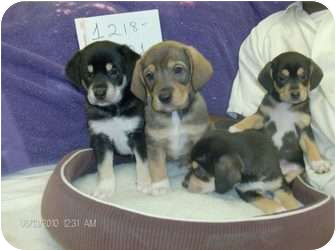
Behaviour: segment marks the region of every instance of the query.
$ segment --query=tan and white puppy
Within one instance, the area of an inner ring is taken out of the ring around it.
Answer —
[[[208,127],[209,123],[209,119],[206,104],[204,100],[198,91],[210,78],[213,72],[212,66],[206,58],[194,48],[178,42],[172,41],[165,41],[151,47],[137,62],[134,72],[131,89],[134,94],[146,103],[145,110],[145,129],[148,157],[148,163],[152,181],[152,191],[154,195],[164,193],[168,191],[170,187],[166,167],[166,160],[169,159],[179,160],[183,166],[188,166],[190,163],[190,154],[192,147],[201,137]]]

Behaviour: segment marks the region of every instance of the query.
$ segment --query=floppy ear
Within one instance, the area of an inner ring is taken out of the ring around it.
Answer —
[[[131,86],[131,90],[133,94],[141,100],[146,103],[147,101],[147,95],[145,85],[143,78],[141,66],[141,59],[139,59],[136,63],[133,73],[132,81]]]
[[[310,82],[310,90],[312,90],[316,88],[319,84],[323,77],[323,73],[320,67],[312,60],[311,59],[310,66],[311,71]]]
[[[189,60],[191,68],[191,82],[194,89],[195,90],[199,90],[211,77],[213,73],[213,69],[211,64],[210,63],[199,51],[194,48],[190,46],[188,46],[185,51],[189,58]]]
[[[126,45],[122,45],[121,47],[120,45],[119,51],[124,58],[125,58],[126,64],[125,62],[126,71],[128,79],[130,79],[131,81],[132,76],[136,61],[140,58],[140,55],[135,52],[127,46]]]
[[[233,188],[235,184],[239,183],[242,179],[240,169],[241,171],[241,163],[236,157],[226,156],[222,156],[217,163],[214,168],[215,186],[215,188],[216,192],[220,193],[224,193],[228,191]]]
[[[81,69],[80,70],[81,64],[81,52],[79,51],[74,54],[74,55],[67,64],[66,67],[65,72],[66,70],[66,75],[71,81],[75,87],[79,88],[82,86],[81,81],[81,77],[80,73]]]
[[[261,85],[265,88],[267,92],[271,92],[272,91],[274,87],[273,88],[273,83],[272,68],[272,61],[270,62],[268,62],[261,71],[258,76],[258,80]]]

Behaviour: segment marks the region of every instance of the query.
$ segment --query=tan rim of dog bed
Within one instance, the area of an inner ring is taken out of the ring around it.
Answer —
[[[96,163],[91,149],[83,149],[71,153],[64,157],[54,171],[50,178],[43,196],[42,205],[42,217],[47,228],[53,237],[66,249],[317,249],[326,244],[332,237],[334,230],[334,199],[311,188],[300,179],[295,180],[293,188],[296,197],[306,206],[298,210],[272,215],[218,222],[186,220],[179,220],[153,216],[101,201],[89,196],[75,188],[71,183],[75,179],[84,173]]]

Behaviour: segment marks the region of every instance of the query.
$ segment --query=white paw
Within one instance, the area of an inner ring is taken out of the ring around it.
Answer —
[[[92,195],[97,198],[104,199],[111,197],[114,194],[115,190],[115,184],[114,180],[110,179],[105,179],[107,180],[103,180],[99,181],[97,186],[93,192]]]
[[[229,127],[229,132],[231,133],[235,133],[243,131],[242,130],[233,125],[234,126]]]
[[[138,180],[137,185],[137,190],[140,192],[147,194],[151,193],[152,189],[152,187],[151,182],[145,183],[147,182],[139,182]]]
[[[322,174],[330,171],[331,167],[331,165],[328,161],[322,160],[318,160],[320,161],[312,161],[310,164],[311,168],[315,173]]]
[[[159,182],[157,182],[152,184],[152,190],[151,192],[153,196],[154,194],[154,196],[166,194],[170,189],[170,186],[169,181],[170,180],[166,179],[164,180],[163,180]]]
[[[299,164],[290,162],[284,160],[280,160],[280,167],[283,175],[288,183],[291,183],[294,179],[302,174],[304,170],[304,167]]]
[[[151,192],[151,188],[152,183],[150,174],[148,168],[147,163],[143,163],[142,165],[138,165],[138,162],[136,167],[137,173],[137,177],[136,182],[137,186],[137,190],[140,192],[147,194]]]

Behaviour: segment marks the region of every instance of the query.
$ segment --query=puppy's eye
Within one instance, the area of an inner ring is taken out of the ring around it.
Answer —
[[[302,75],[298,75],[298,79],[302,81],[302,80],[306,80],[306,75],[304,74]]]
[[[93,65],[89,64],[91,65],[88,65],[87,69],[88,73],[88,75],[87,73],[88,78],[92,78],[94,74],[94,70]]]
[[[286,76],[280,75],[278,79],[280,83],[285,83],[288,79],[288,77]]]
[[[117,75],[119,71],[118,70],[118,69],[114,67],[115,68],[113,68],[107,72],[109,73],[109,74],[113,76]]]
[[[118,71],[117,67],[113,67],[108,70],[107,71],[108,74],[112,76],[114,76],[118,75],[119,71]]]
[[[94,73],[93,72],[89,72],[87,75],[87,78],[90,79],[94,77]]]
[[[194,169],[194,174],[197,178],[201,179],[201,180],[206,182],[209,181],[209,177],[207,172],[201,167]]]
[[[184,68],[182,66],[178,65],[177,64],[174,68],[174,73],[177,74],[181,74],[184,70]]]
[[[114,76],[118,74],[119,72],[117,67],[116,67],[111,63],[107,63],[105,67],[106,71],[109,75]]]
[[[145,73],[145,78],[149,81],[155,80],[154,79],[154,74],[152,72],[149,72]]]

